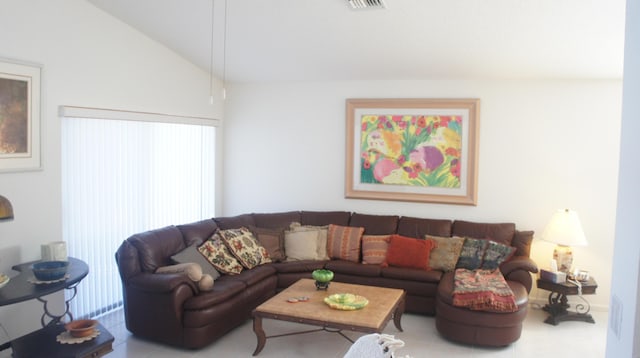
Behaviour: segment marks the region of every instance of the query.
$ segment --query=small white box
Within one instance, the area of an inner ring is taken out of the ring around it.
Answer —
[[[541,269],[540,272],[540,277],[542,280],[549,281],[555,283],[562,283],[566,282],[566,273],[562,272],[554,272]]]

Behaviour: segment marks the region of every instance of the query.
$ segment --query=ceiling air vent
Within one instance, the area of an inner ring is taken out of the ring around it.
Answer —
[[[353,9],[382,9],[386,8],[386,6],[384,2],[384,0],[347,0],[347,1]]]

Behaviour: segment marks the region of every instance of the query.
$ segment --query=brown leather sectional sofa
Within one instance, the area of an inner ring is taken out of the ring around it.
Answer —
[[[314,269],[325,268],[335,271],[335,281],[404,289],[406,293],[406,312],[436,316],[436,325],[440,333],[448,339],[465,343],[495,346],[508,344],[519,338],[522,320],[526,314],[527,297],[532,285],[531,273],[537,272],[536,264],[528,257],[533,233],[517,231],[513,223],[480,223],[407,217],[372,215],[339,211],[327,212],[293,211],[280,213],[258,213],[219,218],[163,228],[133,235],[122,243],[115,255],[123,285],[126,326],[136,336],[158,342],[195,349],[208,345],[251,317],[252,310],[277,292],[301,278],[308,278]],[[442,272],[362,264],[339,260],[317,261],[297,261],[274,263],[259,266],[236,275],[224,275],[216,279],[212,292],[199,292],[197,286],[182,274],[154,274],[156,268],[173,264],[170,257],[191,245],[202,243],[218,229],[249,227],[276,229],[286,228],[293,222],[319,226],[331,224],[365,228],[365,234],[372,235],[398,234],[421,239],[427,234],[448,237],[454,235],[506,242],[517,249],[515,255],[499,267],[515,293],[520,311],[509,316],[491,312],[474,312],[451,306],[447,295],[452,286],[453,276]]]

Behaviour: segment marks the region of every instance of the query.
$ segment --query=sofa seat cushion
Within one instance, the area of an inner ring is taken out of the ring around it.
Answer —
[[[427,270],[407,268],[395,267],[385,267],[387,268],[382,268],[381,273],[382,276],[387,278],[405,280],[424,282],[438,283],[441,278],[443,273],[441,271],[433,270]]]
[[[279,273],[295,273],[306,272],[310,273],[314,270],[324,268],[328,261],[326,260],[302,260],[298,261],[291,261],[280,263],[274,263],[267,265],[274,268]]]
[[[247,285],[243,282],[239,280],[230,280],[226,278],[231,276],[224,276],[217,280],[213,286],[212,290],[208,292],[202,293],[186,300],[184,304],[184,310],[200,310],[209,308],[218,304],[232,300],[234,296],[238,295],[246,289]]]
[[[333,260],[328,262],[325,266],[325,268],[332,271],[337,274],[345,274],[361,276],[366,277],[377,277],[381,276],[381,266],[377,265],[366,265],[350,261],[342,260]]]
[[[441,301],[449,305],[453,306],[453,301],[454,279],[455,272],[448,272],[443,274],[437,291],[437,298]],[[516,304],[519,310],[528,305],[528,294],[524,286],[516,281],[506,281],[514,294]],[[499,314],[503,312],[495,312]]]
[[[253,268],[249,270],[243,270],[240,274],[236,275],[228,276],[230,280],[238,280],[244,282],[247,286],[251,286],[271,276],[276,274],[276,269],[269,265],[261,265]]]

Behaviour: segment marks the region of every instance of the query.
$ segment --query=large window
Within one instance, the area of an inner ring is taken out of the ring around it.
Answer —
[[[132,234],[169,225],[189,222],[215,217],[215,176],[216,120],[211,120],[129,112],[97,110],[62,106],[62,176],[63,238],[67,243],[69,255],[84,260],[90,267],[89,276],[80,283],[77,296],[72,302],[71,312],[77,317],[94,317],[118,307],[122,304],[122,289],[114,255],[121,242]]]

